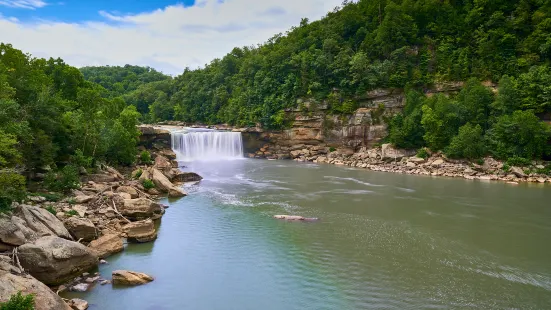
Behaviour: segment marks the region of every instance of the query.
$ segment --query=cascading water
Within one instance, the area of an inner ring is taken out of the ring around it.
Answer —
[[[172,143],[172,147],[177,156],[178,161],[190,162],[191,161],[210,161],[219,160],[238,159],[243,158],[243,145],[241,133],[237,132],[226,132],[202,129],[190,129],[192,128],[181,131],[173,131],[171,135]]]

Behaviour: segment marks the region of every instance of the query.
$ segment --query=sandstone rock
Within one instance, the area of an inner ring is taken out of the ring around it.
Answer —
[[[173,198],[177,198],[186,196],[187,194],[183,189],[175,187],[174,187],[170,189],[169,188],[168,196]]]
[[[154,279],[150,276],[146,274],[132,271],[122,270],[116,270],[112,272],[112,283],[116,285],[126,285],[131,286],[142,285],[153,281]]]
[[[125,193],[129,194],[131,198],[129,199],[134,199],[139,197],[139,195],[137,191],[132,187],[128,186],[121,186],[116,189],[117,194],[118,193]]]
[[[88,209],[86,206],[82,205],[74,205],[73,207],[72,205],[72,210],[75,210],[78,214],[80,217],[84,217]]]
[[[407,162],[406,166],[409,168],[415,168],[417,165],[413,162]]]
[[[72,239],[70,234],[58,218],[45,209],[33,206],[21,205],[16,208],[15,213],[16,217],[12,217],[12,221],[25,236],[28,240],[26,241],[33,241],[42,236],[58,236],[67,239]]]
[[[409,157],[415,154],[417,152],[414,150],[410,150],[398,149],[394,148],[391,144],[383,144],[381,148],[381,155],[383,159],[400,159],[404,157]]]
[[[161,155],[160,155],[155,158],[155,162],[153,167],[161,171],[167,170],[171,170],[172,169],[172,165],[169,160],[165,157]]]
[[[120,213],[124,216],[136,219],[150,218],[156,215],[162,214],[163,210],[160,204],[157,203],[145,198],[140,198],[136,199],[125,199],[123,205],[118,208]]]
[[[169,193],[169,197],[182,197],[187,195],[183,190],[178,188],[172,184],[170,180],[162,173],[158,170],[153,167],[150,171],[152,178],[152,180],[155,184],[157,189],[165,193]]]
[[[197,173],[191,172],[182,172],[178,170],[178,172],[174,177],[172,181],[177,182],[183,182],[181,183],[188,182],[192,182],[201,181],[203,178],[199,175]]]
[[[176,153],[173,150],[169,149],[164,149],[159,152],[160,155],[165,157],[170,160],[175,160],[177,156],[176,157]]]
[[[89,290],[90,286],[90,284],[86,283],[80,283],[75,285],[70,288],[71,291],[80,292],[85,292]]]
[[[90,202],[94,197],[92,196],[83,195],[79,195],[74,198],[74,201],[75,199],[76,203],[81,204]]]
[[[96,228],[90,221],[82,219],[75,217],[71,217],[64,221],[65,226],[71,234],[77,241],[81,239],[86,242],[91,241],[96,238],[97,233]]]
[[[25,244],[19,247],[21,265],[33,276],[40,281],[46,284],[51,285],[61,284],[81,273],[92,268],[98,264],[98,258],[90,249],[81,244],[52,236],[47,236],[39,239],[32,243]]]
[[[0,241],[5,244],[14,246],[18,246],[22,245],[28,241],[25,235],[21,229],[15,224],[13,219],[15,216],[4,215],[0,215]]]
[[[417,163],[417,164],[426,162],[427,161],[426,159],[414,156],[408,159],[409,162]]]
[[[88,245],[99,258],[105,258],[110,256],[116,253],[123,251],[124,247],[122,238],[115,234],[108,234],[101,237],[96,240],[94,240]]]
[[[437,159],[431,163],[431,166],[435,167],[439,167],[445,163],[443,159]]]
[[[84,310],[88,309],[89,305],[87,301],[80,299],[76,298],[72,298],[68,303],[72,310]]]
[[[155,229],[154,224],[152,220],[145,220],[131,223],[124,226],[123,230],[127,235],[128,241],[133,242],[141,243],[150,242],[157,238],[157,233]]]
[[[64,300],[52,291],[47,286],[31,276],[22,274],[18,268],[10,264],[10,259],[4,256],[0,256],[0,304],[9,300],[11,296],[19,292],[25,295],[31,294],[35,294],[35,310],[49,310],[53,309],[60,310],[68,310],[72,309],[63,301]]]
[[[130,194],[126,193],[117,193],[117,195],[123,199],[132,199],[132,196]]]
[[[519,178],[523,178],[527,177],[527,176],[521,168],[513,166],[510,171],[513,174],[517,177]]]
[[[90,175],[89,175],[85,178],[89,181],[92,181],[96,183],[105,183],[114,182],[118,179],[115,176],[107,174],[92,174]]]

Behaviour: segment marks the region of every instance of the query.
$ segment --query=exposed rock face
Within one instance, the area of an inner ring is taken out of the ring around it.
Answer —
[[[409,157],[415,155],[415,150],[410,150],[398,149],[394,148],[391,144],[383,144],[381,149],[381,153],[383,160],[390,159],[401,159],[404,157]]]
[[[157,233],[155,229],[154,224],[152,220],[141,221],[135,222],[128,224],[123,227],[123,231],[126,233],[128,241],[133,242],[141,243],[150,242],[157,238]]]
[[[112,272],[112,283],[116,285],[126,285],[131,286],[142,285],[153,281],[154,279],[150,276],[146,274],[132,271],[120,270],[116,270]]]
[[[169,197],[182,197],[187,195],[183,190],[174,186],[170,180],[162,173],[158,169],[152,168],[149,170],[152,180],[155,184],[157,189],[163,192],[169,193]]]
[[[47,286],[31,276],[23,274],[18,268],[10,264],[8,257],[0,256],[0,303],[4,302],[9,300],[11,296],[19,292],[25,295],[31,294],[35,294],[35,310],[49,310],[53,309],[60,310],[70,310],[71,308],[56,294],[52,291]]]
[[[139,198],[137,199],[125,199],[123,205],[119,207],[119,212],[123,215],[130,218],[134,219],[138,219],[149,218],[162,214],[163,210],[160,204],[157,203],[145,198]]]
[[[107,234],[93,241],[88,245],[99,258],[105,258],[119,252],[123,251],[124,247],[123,243],[122,238],[115,234]]]
[[[39,239],[32,243],[25,244],[19,247],[20,259],[22,267],[38,280],[48,285],[54,285],[61,284],[83,272],[92,268],[98,264],[98,257],[88,248],[81,244],[71,241],[52,236],[47,236]]]
[[[76,240],[82,239],[83,241],[87,242],[91,241],[96,238],[97,233],[96,231],[96,227],[88,220],[81,219],[76,217],[71,217],[64,221],[65,226],[71,234]]]

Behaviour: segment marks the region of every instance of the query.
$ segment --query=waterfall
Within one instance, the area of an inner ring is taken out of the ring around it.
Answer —
[[[243,158],[243,146],[241,132],[226,132],[202,129],[193,129],[189,128],[183,131],[174,131],[171,133],[172,147],[177,156],[177,160],[186,162],[195,161],[209,161],[235,159]]]

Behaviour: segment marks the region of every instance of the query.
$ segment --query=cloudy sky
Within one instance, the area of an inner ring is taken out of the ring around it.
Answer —
[[[77,67],[91,65],[117,65],[132,64],[150,66],[169,74],[180,74],[185,67],[196,68],[228,53],[234,47],[249,46],[264,42],[275,34],[286,31],[292,26],[298,25],[303,16],[312,20],[320,18],[340,4],[343,0],[185,0],[181,1],[161,0],[0,0],[0,42],[11,43],[14,47],[39,57],[61,57],[68,63]]]

